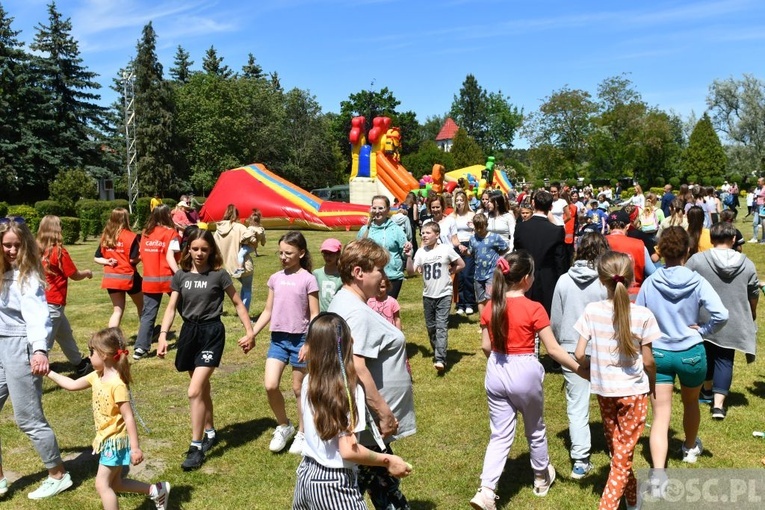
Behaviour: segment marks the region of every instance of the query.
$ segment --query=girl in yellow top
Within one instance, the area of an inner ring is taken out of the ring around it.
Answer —
[[[129,384],[131,380],[126,344],[122,331],[118,328],[107,328],[94,334],[88,343],[91,362],[95,371],[76,380],[50,371],[47,376],[64,389],[75,391],[92,387],[92,404],[96,433],[93,443],[94,453],[101,453],[95,484],[105,510],[119,509],[116,492],[131,492],[149,495],[158,510],[166,510],[171,486],[167,481],[150,484],[121,477],[123,466],[140,464],[143,460],[143,453],[140,449],[136,425],[130,401]]]

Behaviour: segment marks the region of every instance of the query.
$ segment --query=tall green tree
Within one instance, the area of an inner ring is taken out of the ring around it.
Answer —
[[[223,64],[224,58],[218,56],[217,51],[212,45],[206,52],[202,62],[203,70],[208,74],[226,79],[233,77],[233,71],[228,66]]]
[[[450,153],[454,160],[455,168],[461,168],[473,165],[485,163],[486,158],[479,144],[461,127],[455,135]]]
[[[718,136],[714,129],[709,115],[705,112],[691,134],[688,146],[685,150],[682,157],[685,181],[693,181],[708,185],[716,184],[717,180],[722,181],[725,175],[726,170],[727,156]]]
[[[174,66],[168,72],[175,82],[182,84],[188,83],[192,73],[191,67],[194,62],[190,59],[190,55],[180,44],[177,48],[174,58]]]
[[[134,60],[135,86],[135,97],[137,168],[140,192],[145,195],[153,195],[156,191],[164,195],[173,192],[178,192],[182,189],[184,174],[175,167],[177,150],[174,124],[175,108],[171,86],[163,77],[163,68],[157,57],[156,50],[156,34],[150,21],[143,29],[142,36],[137,45],[137,53]]]
[[[252,53],[248,53],[248,62],[242,67],[242,77],[250,79],[263,79],[265,75],[261,66],[256,63],[256,59]]]
[[[445,152],[438,147],[433,139],[429,139],[422,142],[418,151],[414,153],[402,156],[402,164],[417,180],[426,175],[431,174],[433,165],[438,164],[443,165],[447,172],[456,169],[453,153]]]
[[[486,129],[487,121],[487,110],[488,94],[479,84],[474,75],[468,74],[463,82],[458,94],[454,96],[451,108],[450,115],[455,121],[460,128],[465,130],[467,134],[477,141],[481,140]]]

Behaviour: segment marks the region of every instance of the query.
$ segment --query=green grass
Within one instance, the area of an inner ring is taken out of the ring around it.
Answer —
[[[268,333],[260,334],[256,348],[246,357],[235,345],[243,329],[228,302],[224,319],[229,334],[222,366],[212,378],[216,423],[221,439],[201,470],[187,474],[179,468],[190,437],[186,389],[188,376],[174,371],[174,350],[166,361],[153,357],[133,364],[133,391],[139,411],[152,432],[138,428],[146,461],[132,471],[134,476],[144,481],[169,480],[173,485],[170,508],[199,509],[217,508],[290,509],[298,457],[287,454],[274,455],[267,450],[275,422],[266,399],[262,381]],[[415,510],[466,508],[477,487],[489,433],[486,399],[483,387],[485,359],[480,350],[477,315],[466,318],[453,317],[449,334],[449,370],[444,377],[437,377],[431,365],[430,350],[423,323],[420,279],[406,281],[400,298],[404,326],[414,377],[418,434],[393,444],[396,451],[415,466],[414,474],[403,481],[403,489]],[[44,504],[31,502],[25,497],[46,475],[28,439],[15,427],[10,402],[0,415],[0,434],[3,444],[3,465],[12,484],[4,506],[21,509],[57,506],[58,510],[100,508],[100,501],[93,486],[97,460],[88,455],[93,433],[89,392],[68,393],[45,380],[43,403],[76,486]],[[559,477],[546,499],[532,496],[532,475],[522,423],[499,486],[500,508],[535,508],[566,509],[595,508],[609,469],[596,400],[591,404],[595,473],[581,481],[569,480],[568,438],[562,375],[548,374],[545,382],[547,426],[551,458]],[[746,366],[742,355],[737,358],[727,420],[717,423],[704,411],[700,431],[706,450],[699,463],[687,469],[718,467],[761,468],[760,460],[765,454],[765,443],[750,434],[765,427],[763,419],[765,388],[761,361]],[[100,270],[92,281],[71,282],[67,313],[83,352],[90,333],[106,325],[112,308],[105,292],[100,289]],[[257,259],[252,314],[260,313],[266,296],[265,280],[279,267],[273,240]],[[101,269],[92,263],[95,241],[68,247],[79,268]],[[682,435],[679,396],[675,397],[670,449],[678,452]],[[119,497],[122,508],[154,508],[149,501],[141,496],[126,495]],[[134,308],[129,304],[122,326],[133,342],[138,324]],[[648,445],[645,433],[634,458],[637,469],[648,467]],[[322,263],[318,248],[326,233],[306,232],[317,265]],[[51,354],[54,369],[67,373],[71,370],[57,346]],[[746,253],[759,265],[765,261],[765,247],[746,244]],[[670,467],[682,467],[678,453],[670,455]],[[288,414],[295,419],[294,397],[288,395]],[[344,242],[353,238],[353,232],[332,234]],[[752,226],[748,223],[738,225],[747,239]],[[177,318],[174,331],[181,325]]]

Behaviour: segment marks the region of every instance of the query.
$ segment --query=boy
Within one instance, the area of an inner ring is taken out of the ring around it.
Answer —
[[[342,286],[338,265],[338,263],[342,249],[342,244],[339,240],[332,238],[328,238],[322,243],[320,250],[325,262],[325,266],[314,270],[313,274],[317,281],[319,289],[319,303],[321,312],[326,312],[334,296]]]
[[[440,234],[440,226],[435,222],[431,222],[421,227],[422,245],[415,255],[412,268],[411,258],[408,258],[408,271],[412,273],[416,271],[422,274],[424,287],[423,296],[423,303],[426,326],[431,345],[434,350],[434,367],[440,375],[446,369],[446,357],[448,341],[448,318],[453,296],[453,286],[451,276],[464,268],[464,262],[460,256],[450,244],[437,244]]]
[[[474,284],[476,299],[480,316],[486,303],[490,299],[491,287],[491,281],[495,267],[500,255],[508,252],[508,244],[502,237],[495,233],[488,233],[488,218],[483,214],[477,214],[473,216],[474,234],[469,241],[470,250],[473,254],[475,265]]]

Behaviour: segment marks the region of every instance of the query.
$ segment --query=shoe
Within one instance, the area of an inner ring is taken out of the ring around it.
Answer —
[[[189,471],[194,470],[200,468],[203,463],[205,459],[205,455],[201,448],[191,445],[186,453],[186,458],[183,462],[181,466],[184,471]]]
[[[202,451],[206,454],[214,446],[218,443],[218,438],[217,434],[211,437],[206,434],[205,433],[202,442]]]
[[[294,437],[296,433],[294,426],[289,422],[285,425],[281,425],[277,426],[273,434],[273,437],[268,448],[274,453],[282,451],[286,446],[290,439]]]
[[[712,403],[713,399],[714,396],[712,391],[710,390],[705,390],[702,386],[699,396],[699,402],[701,403],[708,404]]]
[[[244,273],[245,272],[243,268],[238,268],[231,274],[232,278],[234,278],[239,279]]]
[[[698,457],[702,454],[703,450],[703,446],[701,440],[697,436],[695,443],[693,447],[689,449],[682,445],[683,462],[690,463],[695,463]]]
[[[288,450],[290,454],[301,455],[301,457],[303,453],[303,449],[305,442],[305,437],[303,432],[298,431],[296,434],[291,446]]]
[[[758,239],[757,238],[753,238],[748,241],[750,243],[757,243],[758,241]]]
[[[496,502],[499,498],[495,495],[497,494],[491,495],[488,494],[488,490],[485,492],[483,488],[479,488],[474,497],[470,500],[470,504],[474,510],[496,510]]]
[[[140,360],[144,358],[148,355],[148,351],[141,348],[136,348],[135,350],[134,348],[133,359],[136,360]]]
[[[573,466],[570,477],[573,479],[581,479],[585,477],[593,468],[593,464],[589,461],[585,460],[576,460]]]
[[[726,417],[727,411],[725,408],[719,407],[713,407],[711,410],[711,415],[713,419],[720,420],[724,420]]]
[[[88,357],[85,357],[75,369],[78,377],[82,377],[88,374],[93,371],[93,368]]]
[[[42,499],[54,496],[71,487],[73,483],[70,475],[67,471],[61,479],[55,479],[49,476],[44,480],[38,489],[28,494],[28,498],[34,500]]]
[[[7,478],[3,477],[0,481],[0,497],[2,496],[8,492],[8,483]]]
[[[626,497],[624,498],[626,510],[639,510],[642,506],[642,494],[638,491],[637,497],[637,501],[635,505],[631,505],[627,502]]]
[[[547,473],[544,479],[538,479],[535,477],[534,481],[534,485],[533,494],[538,497],[543,497],[547,495],[551,486],[556,478],[556,473],[554,468],[550,462],[547,468]]]
[[[457,308],[459,309],[456,310],[456,314],[462,316],[464,316],[466,314],[465,310]]]
[[[153,485],[156,491],[156,496],[149,496],[156,506],[157,510],[166,510],[168,505],[169,497],[171,486],[169,482],[159,482]]]
[[[443,372],[445,369],[445,363],[438,361],[433,365],[437,372]]]
[[[466,307],[464,311],[466,315],[470,315],[474,313],[474,309],[472,307],[468,306],[469,307]]]

